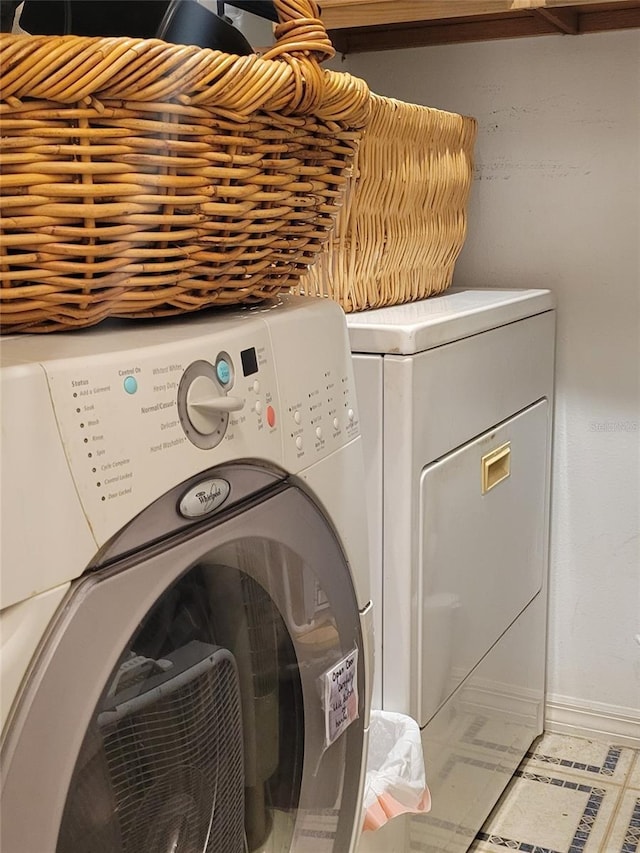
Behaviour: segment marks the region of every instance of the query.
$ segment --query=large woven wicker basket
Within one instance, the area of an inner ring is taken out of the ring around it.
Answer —
[[[273,48],[262,55],[241,56],[141,39],[2,35],[0,41],[1,98],[0,103],[0,319],[2,331],[51,331],[93,325],[108,316],[155,316],[196,310],[210,305],[255,301],[290,288],[322,249],[344,196],[347,173],[371,107],[367,84],[346,74],[320,69],[320,62],[334,53],[313,0],[274,0],[280,19]]]
[[[338,216],[337,225],[319,260],[302,279],[296,289],[299,293],[332,297],[348,312],[397,304],[425,298],[443,291],[450,285],[456,260],[462,248],[466,234],[466,210],[472,178],[472,160],[477,124],[473,118],[371,94],[372,108],[370,119],[359,149],[346,201]]]

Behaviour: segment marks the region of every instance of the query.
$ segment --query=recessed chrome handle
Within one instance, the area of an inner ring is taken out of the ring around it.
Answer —
[[[510,441],[492,451],[484,455],[481,460],[481,491],[483,495],[510,476],[510,466],[511,446]]]

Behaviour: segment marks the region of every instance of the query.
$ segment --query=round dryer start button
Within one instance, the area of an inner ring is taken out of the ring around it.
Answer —
[[[137,379],[136,381],[135,377],[130,375],[125,378],[123,383],[124,389],[128,394],[133,394],[137,392],[138,386]]]
[[[268,405],[266,411],[266,416],[269,427],[274,428],[276,420],[276,416],[274,408],[270,405]]]

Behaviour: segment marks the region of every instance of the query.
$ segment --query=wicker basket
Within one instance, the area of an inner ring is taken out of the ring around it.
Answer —
[[[300,293],[334,298],[348,312],[414,301],[442,292],[450,285],[455,263],[466,236],[466,209],[472,177],[472,157],[476,134],[476,122],[473,118],[372,95],[372,113],[358,153],[347,200],[338,216],[337,225],[319,261],[309,270],[295,290]]]
[[[347,172],[371,107],[367,84],[345,74],[320,69],[320,62],[334,53],[313,0],[275,0],[280,20],[273,49],[262,55],[241,56],[141,39],[2,35],[0,41],[1,76],[0,319],[2,331],[52,331],[92,325],[109,316],[155,316],[196,310],[210,305],[255,301],[291,287],[321,250],[343,199]]]

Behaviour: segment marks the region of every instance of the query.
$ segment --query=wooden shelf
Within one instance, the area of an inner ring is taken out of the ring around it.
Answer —
[[[336,50],[344,54],[452,43],[555,34],[574,35],[620,29],[640,28],[640,0],[510,0],[325,0],[321,0],[322,16]]]

